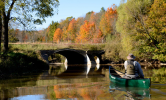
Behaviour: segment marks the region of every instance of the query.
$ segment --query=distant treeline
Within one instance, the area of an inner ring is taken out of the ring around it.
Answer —
[[[86,13],[85,17],[73,18],[72,16],[58,22],[52,22],[47,29],[42,30],[33,32],[14,30],[10,29],[9,36],[10,41],[30,42],[34,42],[38,41],[43,42],[52,42],[57,43],[61,42],[76,43],[107,43],[104,49],[106,50],[107,55],[108,59],[118,60],[125,59],[128,53],[134,53],[138,58],[147,59],[157,59],[161,61],[166,61],[166,34],[165,36],[166,30],[166,16],[165,18],[166,10],[166,0],[128,0],[125,2],[122,1],[119,6],[113,5],[107,9],[101,8],[100,12],[97,13],[92,11]]]

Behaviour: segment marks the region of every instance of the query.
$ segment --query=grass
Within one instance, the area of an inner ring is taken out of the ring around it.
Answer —
[[[105,44],[77,44],[75,43],[71,44],[73,43],[67,44],[63,44],[59,43],[61,44],[51,43],[23,43],[25,44],[21,43],[12,43],[8,45],[11,46],[11,47],[20,49],[25,50],[30,50],[34,51],[41,50],[51,50],[49,49],[53,50],[58,49],[68,48],[75,49],[90,50],[100,50],[104,48]]]

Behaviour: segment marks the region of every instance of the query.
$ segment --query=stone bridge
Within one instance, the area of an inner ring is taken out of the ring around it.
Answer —
[[[56,53],[59,54],[63,55],[65,58],[66,56],[67,62],[65,63],[70,64],[96,64],[95,56],[97,57],[97,61],[99,62],[96,63],[101,63],[102,62],[101,57],[101,55],[105,53],[105,51],[103,50],[88,50],[88,51],[73,49],[69,49],[67,48],[65,49],[49,50],[40,50],[41,55],[43,59],[47,61],[47,63],[49,63],[48,58],[50,56]]]

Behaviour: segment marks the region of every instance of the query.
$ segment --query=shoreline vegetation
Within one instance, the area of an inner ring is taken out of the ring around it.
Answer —
[[[41,58],[40,50],[54,50],[66,48],[76,49],[87,50],[106,50],[104,49],[106,45],[106,44],[66,44],[55,44],[49,43],[51,44],[45,43],[16,43],[12,43],[10,44],[9,45],[9,51],[6,53],[1,53],[0,62],[1,69],[0,70],[0,80],[17,78],[26,76],[27,75],[31,75],[35,73],[41,73],[45,70],[47,70],[49,69],[49,65]],[[141,66],[144,66],[151,69],[152,68],[158,68],[162,66],[162,63],[158,63],[160,62],[158,60],[154,60],[146,62],[143,59],[142,63],[139,59],[138,62],[140,62]],[[103,62],[102,65],[110,65],[114,66],[123,65],[124,60],[118,61],[113,61],[110,59],[106,59],[107,56],[111,56],[106,53],[102,55],[104,56],[102,58]],[[61,60],[57,60],[59,61]],[[56,62],[58,63],[60,62]],[[160,76],[160,73],[159,74]],[[163,76],[163,73],[162,74]]]

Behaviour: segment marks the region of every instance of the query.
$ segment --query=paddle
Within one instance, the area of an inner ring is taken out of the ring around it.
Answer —
[[[123,76],[126,74],[124,73],[119,71],[114,68],[113,68],[116,72],[116,73],[122,77],[123,79]],[[125,75],[130,78],[132,77]]]

